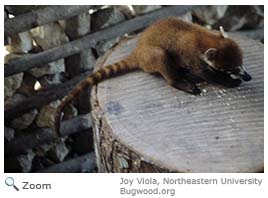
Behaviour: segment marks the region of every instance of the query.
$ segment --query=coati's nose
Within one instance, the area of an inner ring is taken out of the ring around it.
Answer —
[[[243,80],[246,81],[250,81],[252,79],[251,74],[250,76],[247,72],[243,72],[245,73],[241,75]]]
[[[250,81],[252,78],[250,74],[248,74],[243,66],[240,67],[240,72],[239,73],[242,79],[242,80],[246,81]]]

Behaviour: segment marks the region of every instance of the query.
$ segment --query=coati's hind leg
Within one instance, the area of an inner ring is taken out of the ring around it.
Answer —
[[[175,64],[178,66],[179,63],[173,63],[171,58],[166,51],[158,47],[150,46],[143,46],[143,48],[139,54],[138,53],[139,61],[139,67],[145,71],[145,72],[152,73],[156,72],[161,74],[170,85],[176,88],[192,94],[199,94],[201,93],[200,89],[196,86],[194,82],[188,79],[184,76],[184,72],[181,72],[172,65]]]

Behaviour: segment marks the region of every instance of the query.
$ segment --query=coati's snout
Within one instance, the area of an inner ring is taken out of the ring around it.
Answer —
[[[250,81],[252,79],[251,75],[249,75],[246,71],[242,77],[243,80],[246,81]]]
[[[252,78],[250,74],[246,72],[245,68],[241,66],[237,68],[233,71],[226,72],[229,73],[231,78],[234,79],[242,79],[244,81],[250,81]]]
[[[242,51],[238,45],[235,42],[228,38],[224,38],[224,39],[221,44],[221,45],[216,48],[211,48],[207,49],[202,57],[203,61],[207,64],[210,70],[217,72],[223,72],[228,75],[233,79],[240,79],[244,81],[250,81],[252,78],[250,74],[246,72],[245,68],[241,65],[243,65],[243,58]]]

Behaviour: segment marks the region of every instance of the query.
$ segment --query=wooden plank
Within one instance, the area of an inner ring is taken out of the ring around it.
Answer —
[[[90,74],[91,72],[92,71],[88,71],[84,73],[83,73],[72,79],[62,84],[56,85],[54,87],[39,91],[34,95],[27,98],[18,102],[8,106],[7,108],[6,106],[4,111],[5,117],[5,122],[9,122],[13,119],[20,116],[25,113],[32,109],[38,108],[51,102],[61,98],[65,96],[71,90],[72,90],[75,85],[82,80],[86,78],[86,76]]]
[[[252,30],[248,30],[238,31],[234,33],[239,34],[245,36],[254,40],[256,40],[263,41],[264,39],[264,30],[263,28],[260,28]]]
[[[100,83],[92,92],[92,111],[95,141],[95,147],[98,167],[101,172],[231,172],[258,172],[263,171],[264,159],[264,52],[262,43],[238,36],[231,35],[238,43],[244,51],[244,66],[253,77],[252,81],[244,83],[239,87],[227,89],[223,87],[212,85],[204,85],[202,95],[198,96],[191,95],[175,89],[167,84],[162,78],[139,71],[128,74]],[[132,39],[117,47],[102,65],[107,65],[122,59],[134,48],[137,39]]]
[[[17,137],[13,139],[9,142],[5,143],[5,152],[4,152],[8,157],[20,154],[27,153],[27,150],[31,149],[44,144],[51,143],[51,142],[56,140],[57,138],[55,132],[50,128],[44,128],[33,131],[32,133],[25,133],[19,137]],[[68,136],[77,132],[84,130],[88,130],[92,126],[90,114],[84,114],[68,120],[62,122],[60,132],[60,136],[63,137]]]
[[[82,80],[86,78],[92,71],[87,71],[72,79],[62,84],[57,85],[51,88],[37,92],[36,94],[21,101],[7,107],[6,106],[4,111],[5,119],[5,123],[9,122],[13,119],[27,112],[32,109],[38,108],[51,102],[55,100],[60,99],[65,96],[68,92],[72,90],[74,86]],[[107,53],[107,54],[98,59],[96,63],[101,62],[106,59],[106,57],[110,53]]]
[[[78,14],[86,11],[90,9],[93,6],[83,5],[52,5],[54,6],[49,6],[35,10],[32,11],[13,18],[5,19],[4,24],[4,34],[5,36],[9,36],[14,34],[28,30],[32,28],[52,22],[67,18],[78,15]]]
[[[84,169],[92,171],[96,168],[95,157],[94,152],[92,152],[78,157],[73,159],[68,160],[55,165],[44,169],[36,172],[45,173],[79,173],[83,172],[83,168]],[[87,167],[82,167],[85,166]]]
[[[95,63],[95,58],[92,52],[92,49],[86,49],[77,54],[75,54],[71,56],[65,58],[65,75],[66,73],[69,78],[72,78],[76,76],[85,71],[85,69],[88,70],[89,66],[93,66],[89,68],[92,69],[92,68]],[[65,31],[71,41],[84,36],[89,33],[90,33],[91,27],[91,20],[90,13],[86,12],[87,13],[81,13],[80,15],[70,18],[67,20],[65,20]],[[77,106],[78,112],[79,114],[88,113],[90,110],[90,102],[89,98],[90,92],[88,87],[84,92],[79,95],[77,99]],[[91,57],[90,59],[88,58]]]
[[[4,67],[4,76],[7,77],[18,73],[23,72],[35,67],[44,67],[47,63],[79,53],[82,49],[94,48],[98,41],[109,39],[129,33],[146,27],[153,22],[157,20],[165,18],[171,16],[178,16],[183,14],[192,9],[198,6],[168,6],[163,8],[145,15],[137,17],[127,21],[118,24],[88,35],[82,38],[57,47],[46,50],[46,51],[31,55],[28,55],[18,59],[12,60],[6,63]]]

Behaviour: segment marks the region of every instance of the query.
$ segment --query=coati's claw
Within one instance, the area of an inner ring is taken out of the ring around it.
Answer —
[[[201,89],[197,88],[199,87],[194,87],[196,88],[192,89],[191,93],[195,95],[200,95],[201,93]]]
[[[184,79],[184,80],[177,81],[173,83],[170,84],[175,88],[186,92],[192,94],[197,95],[201,94],[201,90],[193,83],[189,81]]]

